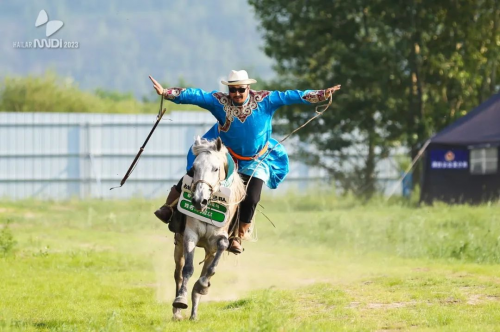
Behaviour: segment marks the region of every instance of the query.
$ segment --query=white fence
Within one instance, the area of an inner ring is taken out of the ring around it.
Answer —
[[[51,113],[0,113],[0,198],[18,199],[29,198],[46,199],[91,198],[127,198],[138,196],[149,198],[165,196],[171,185],[177,182],[185,172],[187,152],[196,135],[203,135],[215,122],[212,116],[207,112],[175,112],[164,117],[148,144],[138,165],[128,180],[124,187],[110,191],[109,188],[118,185],[151,129],[156,119],[154,115],[81,114]],[[289,175],[277,191],[285,192],[293,186],[303,189],[314,179],[326,179],[326,172],[291,160]]]

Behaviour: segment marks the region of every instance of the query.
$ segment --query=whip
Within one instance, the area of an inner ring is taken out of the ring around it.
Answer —
[[[160,108],[157,116],[157,120],[145,141],[139,150],[139,151],[134,159],[127,172],[123,178],[120,183],[120,186],[110,188],[110,190],[114,190],[113,189],[122,187],[135,168],[139,160],[141,155],[145,148],[149,140],[163,116],[166,111],[166,108],[162,110],[163,106],[163,96],[162,94],[160,104]]]

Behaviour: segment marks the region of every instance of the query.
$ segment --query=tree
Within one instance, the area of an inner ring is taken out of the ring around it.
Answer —
[[[317,152],[307,151],[308,162],[322,166],[347,189],[370,196],[375,190],[375,165],[379,159],[384,157],[395,138],[390,136],[396,123],[386,120],[384,113],[391,108],[395,114],[400,102],[392,97],[395,89],[400,89],[397,64],[388,29],[370,14],[369,10],[363,6],[363,1],[345,2],[303,1],[268,1],[254,0],[250,1],[262,23],[266,45],[265,52],[277,61],[275,68],[283,81],[290,82],[285,88],[294,86],[302,88],[327,87],[342,83],[342,89],[333,99],[332,109],[324,113],[320,121],[313,122],[298,133],[302,141],[314,144]],[[311,116],[296,108],[289,108],[284,113],[291,127],[296,127]],[[364,160],[360,163],[352,160],[353,151]],[[354,170],[349,175],[347,169]]]
[[[317,152],[307,151],[308,162],[327,168],[334,177],[343,181],[343,185],[369,195],[374,191],[375,166],[378,159],[385,157],[390,148],[399,144],[406,146],[413,157],[423,142],[434,132],[444,127],[498,89],[496,82],[498,71],[498,3],[493,0],[410,0],[388,0],[320,1],[250,0],[261,23],[266,43],[265,52],[276,61],[275,66],[281,80],[289,83],[282,87],[328,87],[338,83],[342,84],[342,89],[334,99],[334,109],[324,114],[320,120],[298,132],[302,140],[314,144]],[[345,154],[364,146],[358,154],[363,156],[363,163],[354,165],[352,174],[346,176],[344,164],[349,160]],[[309,116],[296,108],[289,108],[283,114],[294,128]]]

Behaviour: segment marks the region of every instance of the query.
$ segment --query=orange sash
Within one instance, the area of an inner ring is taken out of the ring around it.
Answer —
[[[258,152],[255,156],[251,157],[247,157],[239,155],[232,150],[232,149],[226,146],[226,147],[233,158],[240,160],[244,160],[247,161],[251,160],[255,160],[262,156],[267,151],[268,147],[268,143],[266,143],[266,144],[261,151]]]

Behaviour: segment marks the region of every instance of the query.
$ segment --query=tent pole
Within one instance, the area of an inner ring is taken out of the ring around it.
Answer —
[[[403,175],[397,182],[393,187],[391,191],[386,200],[387,201],[392,197],[398,187],[402,182],[403,180],[413,168],[416,163],[421,157],[423,153],[432,140],[428,139],[413,160],[411,164],[407,169]]]

